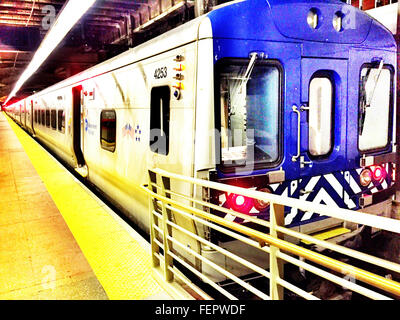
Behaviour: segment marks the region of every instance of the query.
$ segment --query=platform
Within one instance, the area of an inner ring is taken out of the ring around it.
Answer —
[[[151,275],[150,245],[90,191],[75,178],[31,137],[3,113],[0,114],[0,299],[143,299],[170,299],[169,295],[162,291]]]

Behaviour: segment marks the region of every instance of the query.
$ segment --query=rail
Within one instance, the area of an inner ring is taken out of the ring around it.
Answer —
[[[374,8],[377,8],[382,6],[391,4],[396,3],[397,3],[397,1],[393,0],[384,1],[384,2],[377,0],[375,0],[374,3]],[[352,6],[354,1],[355,3],[354,5],[358,4],[358,6],[359,9],[362,10],[364,8],[363,3],[364,5],[364,1],[362,0],[358,0],[358,2],[357,1],[347,0],[346,1],[346,3]]]
[[[260,299],[271,299],[276,300],[284,298],[284,289],[304,299],[319,300],[316,295],[285,280],[283,276],[284,264],[288,263],[329,281],[336,285],[371,299],[384,300],[400,298],[400,283],[393,280],[304,247],[284,239],[285,236],[309,242],[329,250],[367,263],[400,275],[400,264],[389,261],[330,242],[319,239],[284,227],[284,206],[306,211],[400,234],[400,221],[384,217],[338,208],[334,208],[305,201],[190,177],[172,173],[159,169],[149,170],[149,184],[141,187],[149,194],[149,206],[150,210],[152,259],[154,270],[162,270],[164,281],[172,283],[175,278],[191,289],[199,299],[212,299],[209,295],[191,282],[182,272],[183,267],[227,299],[238,299],[235,295],[206,272],[201,271],[206,266],[240,286]],[[183,191],[182,185],[187,185],[186,190],[216,190],[220,192],[236,194],[270,203],[270,217],[268,221],[249,216],[188,195],[187,192],[177,192],[170,187],[178,184]],[[177,217],[183,217],[197,226],[201,226],[215,230],[241,242],[269,256],[269,268],[262,267],[196,233],[196,228],[192,230],[176,223]],[[262,277],[268,279],[269,287],[266,291],[252,284],[219,263],[219,259],[208,258],[199,251],[186,243],[188,237],[197,242],[201,248],[212,250],[241,265]],[[245,219],[270,231],[267,233],[228,220],[208,211],[225,213]],[[186,238],[176,236],[177,232],[184,234]],[[193,257],[196,262],[192,262],[186,257]]]

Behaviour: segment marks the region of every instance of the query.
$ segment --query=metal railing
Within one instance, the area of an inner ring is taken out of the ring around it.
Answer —
[[[400,298],[400,283],[395,281],[285,240],[285,236],[309,242],[332,251],[370,264],[400,274],[400,264],[389,261],[330,242],[319,239],[284,227],[284,206],[289,207],[384,230],[394,233],[400,233],[400,221],[388,218],[324,205],[209,181],[175,174],[159,169],[149,170],[149,184],[142,187],[149,195],[152,257],[154,269],[162,270],[165,281],[172,282],[176,279],[188,286],[201,299],[210,299],[209,295],[192,283],[177,266],[185,268],[228,299],[238,298],[207,273],[202,271],[205,266],[223,275],[260,299],[283,299],[285,289],[305,299],[318,299],[318,297],[287,281],[283,277],[284,264],[290,263],[330,282],[366,297],[381,300]],[[240,213],[188,195],[187,190],[197,189],[208,191],[212,189],[221,192],[236,194],[270,203],[270,217],[268,221]],[[176,223],[178,216],[226,235],[251,247],[263,254],[269,254],[269,268],[262,267],[213,242],[192,230]],[[269,281],[269,288],[262,290],[246,281],[218,262],[208,258],[183,240],[189,238],[198,243],[201,248],[208,248],[241,265]],[[208,211],[219,212],[232,215],[246,220],[268,229],[268,233],[259,231],[241,224],[230,221]],[[185,192],[178,192],[170,186],[178,185],[187,187]],[[186,237],[176,237],[177,232]],[[194,264],[188,256],[196,260]]]
[[[384,1],[378,0],[374,0],[374,8],[395,3],[397,3],[397,1],[395,0],[388,0]],[[358,7],[361,10],[363,10],[364,6],[363,8],[364,1],[363,0],[359,0],[358,3]],[[347,0],[346,1],[346,3],[350,5],[354,5],[357,4],[357,1]]]

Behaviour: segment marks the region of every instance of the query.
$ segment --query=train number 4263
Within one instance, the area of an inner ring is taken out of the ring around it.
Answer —
[[[160,67],[162,68],[157,68],[154,73],[154,77],[155,79],[159,79],[166,78],[167,76],[167,67]]]

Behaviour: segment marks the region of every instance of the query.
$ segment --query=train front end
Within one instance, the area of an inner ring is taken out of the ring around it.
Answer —
[[[211,180],[338,207],[369,212],[390,217],[390,206],[395,193],[394,181],[396,157],[395,148],[395,111],[396,45],[391,33],[368,15],[339,1],[261,0],[249,0],[228,5],[207,14],[211,22],[213,37],[215,127],[216,131],[216,170],[209,175]],[[213,195],[213,201],[224,207],[265,219],[269,219],[269,204],[252,200],[236,194],[218,193]],[[285,226],[309,233],[337,225],[338,221],[309,212],[288,209],[285,213]],[[248,223],[245,219],[225,215],[226,219],[234,220],[239,223]]]

